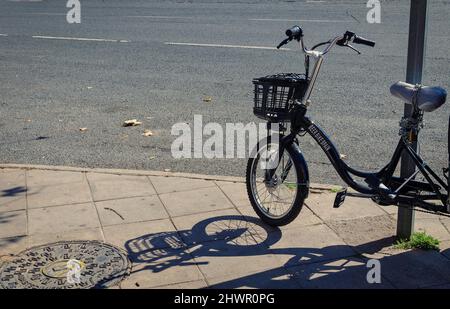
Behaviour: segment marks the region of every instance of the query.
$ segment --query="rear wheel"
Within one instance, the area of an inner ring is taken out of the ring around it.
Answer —
[[[302,208],[304,200],[307,196],[308,192],[308,179],[304,167],[302,158],[297,145],[293,143],[286,148],[281,155],[279,154],[278,145],[271,144],[259,150],[257,155],[253,158],[250,158],[247,165],[246,182],[248,195],[253,208],[260,218],[269,225],[276,226],[286,225],[295,219],[298,215]],[[277,162],[277,164],[269,165],[268,162]]]

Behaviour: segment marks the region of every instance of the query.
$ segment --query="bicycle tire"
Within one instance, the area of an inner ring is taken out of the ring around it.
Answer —
[[[292,160],[297,176],[297,183],[301,185],[296,185],[296,196],[292,206],[286,214],[279,218],[272,218],[270,217],[262,211],[257,199],[254,195],[252,187],[252,175],[256,166],[255,161],[259,160],[259,153],[255,157],[248,160],[246,172],[246,179],[247,193],[252,206],[254,210],[261,219],[263,221],[271,226],[282,226],[288,224],[297,218],[303,206],[304,201],[308,195],[309,189],[309,176],[305,161],[299,149],[297,144],[293,143],[285,148]]]

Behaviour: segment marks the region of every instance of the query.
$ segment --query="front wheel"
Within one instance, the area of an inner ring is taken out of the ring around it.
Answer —
[[[250,158],[247,165],[246,182],[248,195],[253,208],[260,218],[269,225],[276,226],[280,226],[288,224],[296,218],[302,209],[303,203],[308,194],[308,173],[305,161],[296,144],[292,143],[280,155],[278,145],[271,144],[259,150],[257,154],[254,158]]]

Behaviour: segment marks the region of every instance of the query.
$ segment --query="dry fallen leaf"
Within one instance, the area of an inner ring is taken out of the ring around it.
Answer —
[[[142,124],[143,123],[136,120],[138,119],[132,119],[124,121],[123,125],[124,127],[133,126],[137,126]]]
[[[79,128],[79,131],[83,132],[87,130],[87,128],[85,127],[81,127],[83,128]]]
[[[142,135],[145,136],[153,136],[153,132],[150,130],[146,129]]]
[[[212,102],[212,97],[210,96],[205,96],[203,99],[204,102],[209,102],[207,103]]]

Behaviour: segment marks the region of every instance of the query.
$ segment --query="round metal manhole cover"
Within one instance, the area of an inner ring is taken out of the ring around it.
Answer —
[[[36,247],[23,251],[12,260],[0,266],[0,288],[6,289],[29,288],[54,289],[60,288],[64,289],[79,288],[104,288],[116,285],[130,272],[131,262],[123,251],[111,245],[95,241],[71,241],[67,242],[59,242]]]

